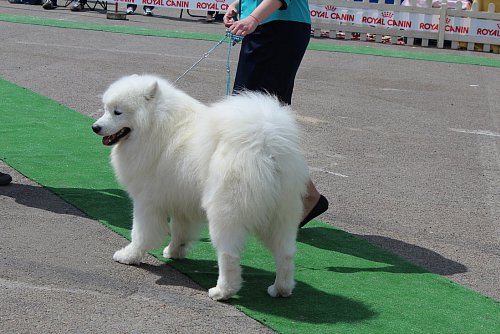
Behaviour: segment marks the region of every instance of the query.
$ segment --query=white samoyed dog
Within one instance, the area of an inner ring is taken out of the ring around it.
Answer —
[[[217,252],[219,272],[217,285],[209,290],[209,296],[215,300],[225,300],[237,293],[242,284],[240,258],[248,233],[254,233],[273,254],[276,266],[276,280],[267,290],[272,297],[291,295],[294,285],[294,259],[296,237],[303,210],[302,202],[309,178],[308,169],[299,142],[299,133],[294,115],[289,108],[280,104],[276,98],[265,94],[248,92],[228,97],[217,103],[208,106],[187,95],[162,78],[152,75],[133,75],[122,78],[110,85],[103,95],[104,115],[93,124],[93,131],[102,137],[103,145],[112,146],[111,159],[117,178],[125,187],[133,202],[133,224],[130,244],[114,253],[113,260],[126,264],[138,264],[148,250],[160,246],[169,232],[172,240],[162,253],[166,258],[181,259],[185,257],[190,244],[198,240],[204,223],[208,221],[210,239]]]

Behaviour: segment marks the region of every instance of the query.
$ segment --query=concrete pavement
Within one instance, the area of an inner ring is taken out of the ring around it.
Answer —
[[[415,263],[486,295],[500,299],[500,287],[497,280],[500,271],[500,149],[500,69],[475,66],[339,53],[308,51],[298,74],[293,104],[304,130],[305,149],[313,178],[318,188],[330,199],[331,207],[323,220],[399,254]],[[185,276],[149,257],[141,267],[125,266],[112,262],[111,255],[127,242],[41,187],[0,162],[0,170],[10,172],[14,179],[13,184],[0,189],[0,306],[1,331],[6,333],[93,332],[265,333],[272,331],[228,305],[211,301],[203,290]],[[115,78],[132,73],[157,73],[173,80],[213,46],[214,42],[151,37],[0,22],[2,41],[0,45],[0,77],[53,99],[83,114],[96,118],[100,107],[99,95]],[[45,12],[40,6],[13,5],[0,0],[0,13],[33,16],[84,22],[223,34],[224,29],[220,23],[206,24],[202,19],[190,17],[179,19],[179,12],[157,8],[155,17],[132,16],[126,21],[111,21],[101,12],[72,13],[67,7]],[[226,53],[221,48],[179,83],[179,87],[206,103],[225,95],[226,75]],[[360,45],[388,49],[425,51],[443,54],[485,56],[479,53],[369,44],[364,42],[320,40],[325,43]],[[237,58],[235,50],[231,65],[234,73]]]

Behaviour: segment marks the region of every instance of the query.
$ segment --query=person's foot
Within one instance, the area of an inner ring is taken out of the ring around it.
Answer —
[[[42,8],[47,9],[53,9],[57,7],[57,2],[55,1],[49,0],[45,0],[42,5]]]
[[[0,171],[0,186],[4,186],[10,184],[12,180],[12,178],[9,174],[1,173]]]
[[[84,9],[85,2],[81,0],[76,0],[71,8],[71,11],[80,11]]]
[[[327,199],[322,195],[321,194],[319,198],[310,211],[309,212],[302,221],[299,226],[299,228],[301,228],[306,225],[310,221],[326,211],[328,209],[329,203]],[[309,203],[308,204],[306,199],[305,208],[310,207],[311,207],[311,200],[313,199],[309,199]]]
[[[134,14],[135,10],[135,8],[131,7],[127,7],[126,12],[127,15],[131,15]]]
[[[153,16],[153,13],[151,8],[145,8],[144,11],[144,15],[147,16]]]

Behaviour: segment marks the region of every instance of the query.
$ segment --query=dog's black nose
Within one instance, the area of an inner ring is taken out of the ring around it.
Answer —
[[[101,130],[102,129],[101,126],[94,124],[92,125],[92,129],[97,135]]]

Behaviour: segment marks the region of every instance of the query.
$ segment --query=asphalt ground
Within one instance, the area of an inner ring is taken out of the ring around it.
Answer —
[[[490,297],[500,299],[500,152],[500,68],[331,52],[308,51],[297,76],[293,104],[304,132],[304,146],[314,183],[330,201],[330,208],[322,220],[388,249],[425,268]],[[94,332],[263,333],[272,331],[226,304],[210,301],[206,292],[182,274],[148,256],[141,267],[122,266],[112,261],[113,252],[128,242],[0,161],[0,169],[13,175],[13,184],[0,188],[0,333]],[[215,44],[211,41],[163,38],[0,22],[0,77],[48,97],[81,113],[96,118],[100,115],[100,95],[116,78],[133,73],[157,73],[173,81]],[[157,8],[154,17],[129,16],[127,21],[108,20],[102,11],[71,12],[68,7],[47,11],[38,6],[16,5],[0,0],[0,13],[41,17],[73,21],[184,31],[224,34],[222,23],[206,24],[203,19]],[[178,87],[204,102],[213,102],[226,93],[226,47],[221,47],[179,82]],[[390,50],[400,50],[500,59],[498,55],[471,52],[322,39],[313,39],[326,44],[357,45]],[[234,75],[238,49],[237,45],[230,64]]]

